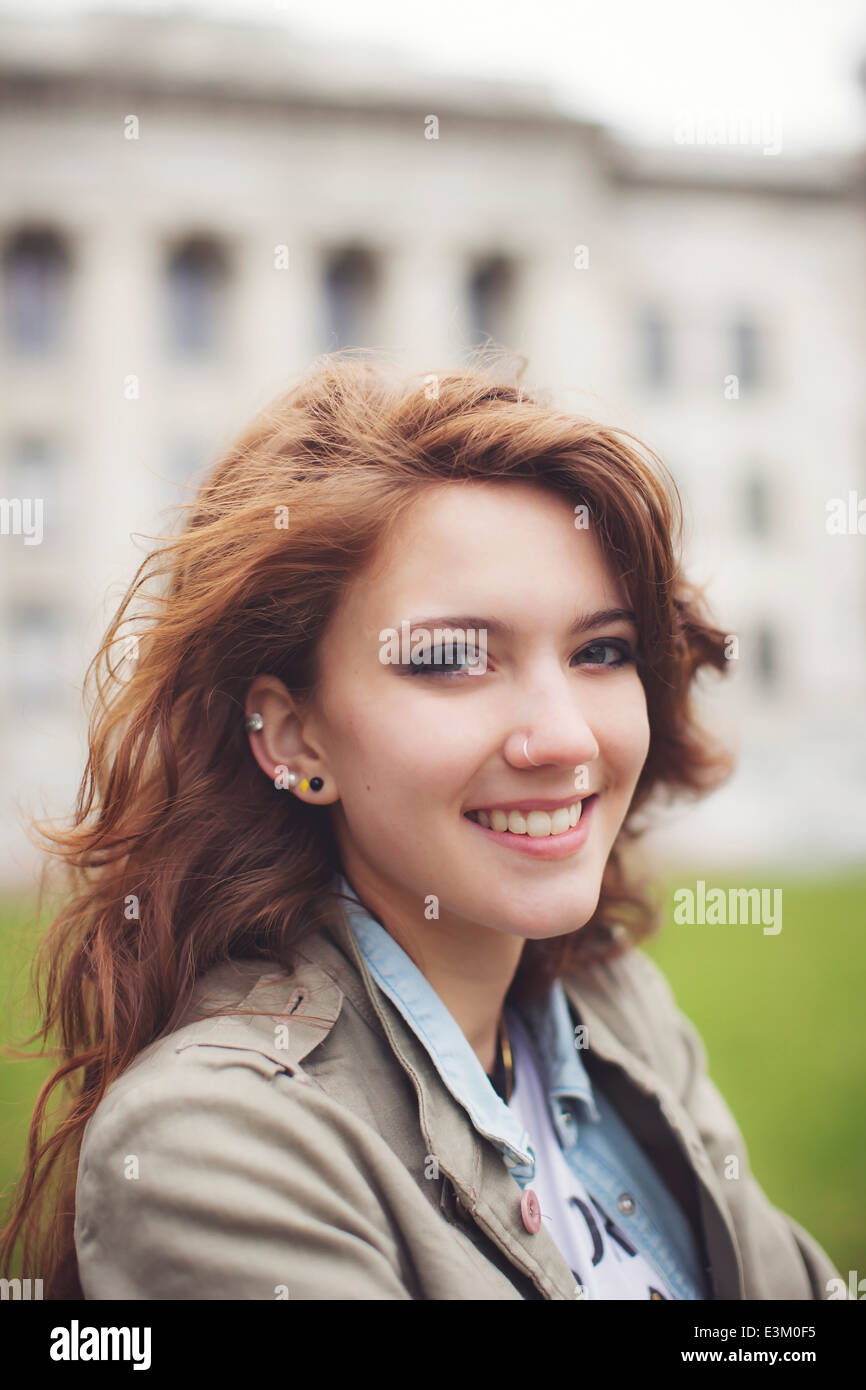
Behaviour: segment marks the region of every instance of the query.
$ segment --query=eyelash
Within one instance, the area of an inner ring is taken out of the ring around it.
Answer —
[[[587,663],[603,669],[620,669],[629,664],[639,664],[641,659],[629,642],[623,639],[601,639],[590,644],[574,655],[580,655],[599,647],[610,647],[620,652],[621,656],[619,660],[611,663]],[[402,668],[404,673],[411,676],[424,675],[471,678],[468,672],[449,669],[441,664],[428,661],[404,664]],[[445,649],[441,647],[434,647],[424,654],[429,657]]]

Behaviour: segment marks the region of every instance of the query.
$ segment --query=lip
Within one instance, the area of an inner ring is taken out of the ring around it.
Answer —
[[[546,860],[558,860],[568,857],[581,848],[588,838],[598,798],[598,793],[573,799],[584,801],[580,818],[576,826],[559,835],[542,837],[532,837],[528,835],[516,835],[506,831],[496,831],[484,827],[464,814],[463,818],[468,825],[492,842],[519,853]],[[502,805],[490,809],[555,809],[567,803],[561,802],[540,802],[524,801],[510,806]]]

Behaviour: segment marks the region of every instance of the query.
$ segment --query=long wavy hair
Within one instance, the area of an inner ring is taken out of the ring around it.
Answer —
[[[41,1026],[25,1043],[57,1041],[49,1055],[62,1059],[37,1095],[24,1165],[2,1233],[2,1270],[8,1276],[18,1241],[26,1268],[39,1269],[49,1298],[81,1297],[73,1238],[76,1167],[84,1127],[110,1084],[149,1043],[175,1028],[202,973],[227,958],[258,957],[293,969],[293,947],[339,908],[330,887],[338,862],[327,810],[278,793],[252,757],[242,716],[247,688],[258,674],[276,674],[300,703],[316,696],[318,643],[348,583],[374,556],[390,530],[424,490],[461,480],[530,480],[587,508],[608,560],[621,579],[636,614],[651,738],[648,756],[606,867],[594,916],[581,930],[553,940],[527,941],[510,997],[527,996],[566,972],[585,972],[658,929],[659,910],[645,884],[631,881],[622,856],[623,842],[642,833],[635,817],[651,796],[705,795],[729,776],[734,757],[709,741],[692,708],[693,682],[701,666],[726,671],[725,635],[710,623],[701,593],[680,572],[682,509],[677,487],[656,455],[628,433],[561,410],[478,356],[463,368],[409,378],[375,357],[339,353],[318,359],[303,378],[272,401],[207,470],[191,502],[179,504],[179,522],[141,562],[86,673],[85,693],[95,685],[86,765],[69,825],[32,821],[47,858],[40,879],[40,911],[48,869],[60,872],[64,902],[38,946],[31,973]],[[49,1124],[48,1104],[62,1100]]]

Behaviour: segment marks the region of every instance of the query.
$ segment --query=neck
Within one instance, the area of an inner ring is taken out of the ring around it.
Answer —
[[[353,873],[351,884],[366,907],[413,960],[451,1014],[472,1047],[486,1073],[493,1073],[498,1052],[499,1026],[506,994],[514,977],[525,945],[523,939],[447,914],[433,921],[425,920],[414,899],[386,898],[374,886],[358,881],[358,873]]]

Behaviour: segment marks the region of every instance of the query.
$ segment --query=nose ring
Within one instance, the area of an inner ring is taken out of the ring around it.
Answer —
[[[523,751],[524,755],[530,763],[534,766],[540,766],[534,763],[534,761],[529,754],[527,748],[528,736],[524,738],[523,745]]]

